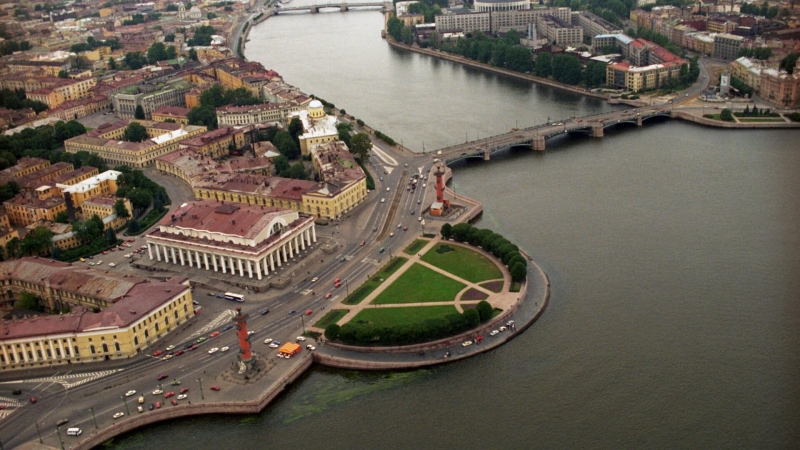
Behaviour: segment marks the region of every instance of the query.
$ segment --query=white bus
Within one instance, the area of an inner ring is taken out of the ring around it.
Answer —
[[[224,294],[224,298],[230,300],[242,303],[243,302],[245,302],[245,297],[242,295],[228,292]]]

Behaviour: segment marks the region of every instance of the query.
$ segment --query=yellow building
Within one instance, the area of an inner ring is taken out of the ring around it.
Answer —
[[[28,257],[0,263],[0,283],[3,287],[0,300],[6,307],[12,306],[22,292],[31,293],[39,297],[46,311],[72,310],[69,314],[45,315],[0,321],[0,370],[14,370],[73,363],[129,358],[141,352],[193,316],[192,296],[188,278],[174,277],[164,282],[118,274],[37,257]]]
[[[83,203],[88,200],[97,197],[102,197],[114,195],[118,189],[117,178],[123,173],[113,170],[112,169],[72,185],[57,185],[64,199],[68,203],[75,208],[82,208]],[[98,214],[99,217],[105,217],[105,215]]]
[[[11,228],[9,217],[4,211],[0,211],[0,246],[4,246],[10,241],[15,238],[19,238],[19,234],[17,230]]]
[[[61,212],[67,210],[66,202],[63,198],[57,197],[52,197],[40,198],[37,194],[21,193],[11,199],[4,202],[5,209],[8,215],[11,224],[17,226],[26,226],[41,220],[50,221],[55,221],[56,216]]]
[[[128,220],[117,215],[113,205],[118,201],[122,201],[128,213],[128,217],[132,217],[133,209],[129,200],[125,198],[120,198],[113,196],[102,196],[95,197],[85,201],[81,204],[81,208],[83,220],[87,220],[94,215],[104,219],[104,229],[110,227],[115,230],[120,229]]]
[[[214,158],[218,158],[229,154],[232,146],[234,150],[242,148],[245,144],[245,137],[244,130],[231,127],[222,127],[215,130],[205,132],[194,137],[181,142],[179,146],[182,149],[189,149],[194,150],[197,154]]]
[[[163,106],[154,111],[151,115],[153,121],[166,122],[170,120],[175,123],[186,125],[189,124],[188,114],[191,110],[191,108],[186,108],[175,106]]]
[[[335,117],[326,115],[322,103],[318,100],[314,100],[309,103],[307,111],[300,111],[290,114],[290,121],[293,117],[297,117],[302,121],[304,132],[299,137],[300,147],[302,156],[309,155],[315,147],[333,142],[338,140],[338,131],[336,127],[336,121]]]
[[[0,176],[8,176],[14,178],[19,178],[45,167],[49,166],[50,164],[49,160],[39,158],[23,157],[18,160],[16,165],[2,170],[0,172]]]

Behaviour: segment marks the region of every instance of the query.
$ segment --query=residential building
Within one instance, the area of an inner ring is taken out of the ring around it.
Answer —
[[[299,136],[301,155],[309,155],[311,151],[317,146],[329,143],[334,141],[338,141],[338,131],[336,127],[336,118],[325,114],[323,106],[321,102],[317,100],[311,101],[307,110],[294,112],[290,117],[297,117],[302,121],[304,133]]]
[[[188,108],[176,106],[163,106],[152,112],[151,116],[153,121],[167,122],[169,120],[179,124],[188,125],[189,123],[188,114],[192,109]]]
[[[761,97],[788,108],[800,106],[800,63],[795,66],[793,75],[773,68],[761,70],[759,94]]]
[[[519,10],[530,9],[530,0],[474,0],[474,7],[475,11],[480,12],[504,11],[513,10]]]
[[[74,363],[130,358],[143,351],[193,316],[192,296],[188,278],[174,277],[166,281],[160,281],[135,277],[43,258],[26,257],[20,259],[0,262],[0,282],[3,286],[0,300],[8,309],[22,292],[29,292],[39,297],[46,311],[72,310],[67,314],[43,315],[0,321],[0,370],[14,370]]]
[[[55,185],[61,190],[61,194],[70,208],[82,208],[82,204],[86,201],[95,197],[114,195],[118,189],[117,178],[123,173],[113,170],[109,170],[72,185]]]
[[[208,200],[185,203],[169,216],[162,219],[154,230],[145,236],[150,259],[183,266],[195,267],[209,271],[228,273],[234,276],[260,279],[269,275],[316,241],[314,218],[294,211],[260,206],[228,204]]]
[[[714,36],[713,39],[714,45],[713,50],[713,54],[715,58],[733,61],[740,56],[738,54],[744,39],[743,37],[729,34],[722,33]]]
[[[216,109],[218,124],[221,126],[243,126],[261,124],[270,122],[287,124],[291,114],[303,110],[303,105],[298,104],[294,99],[290,101],[279,103],[270,103],[241,106],[224,106]]]
[[[120,118],[134,119],[137,106],[141,106],[147,119],[151,118],[153,112],[164,106],[177,106],[181,107],[185,106],[185,93],[191,89],[192,85],[181,78],[164,83],[159,83],[154,86],[146,84],[143,84],[124,92],[118,93],[113,95],[112,99],[115,115]]]
[[[608,65],[606,69],[606,84],[612,86],[622,87],[634,92],[639,92],[657,89],[667,80],[671,78],[676,78],[680,76],[680,68],[682,64],[672,62],[660,64],[653,64],[641,67],[632,65],[626,62],[622,62]]]
[[[550,43],[556,45],[563,47],[574,46],[578,46],[583,44],[583,28],[564,21],[553,16],[542,16],[537,19],[536,24],[538,32],[540,36],[545,36]]]
[[[577,24],[584,29],[584,35],[591,37],[607,34],[622,34],[623,32],[620,28],[592,13],[588,11],[580,11],[573,15],[573,24]]]
[[[243,128],[225,127],[220,128],[200,134],[192,138],[184,140],[179,144],[179,149],[192,149],[200,155],[215,158],[229,155],[232,149],[235,150],[242,148],[245,144],[245,134]]]

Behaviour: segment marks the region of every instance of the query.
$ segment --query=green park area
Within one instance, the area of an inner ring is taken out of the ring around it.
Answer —
[[[782,118],[775,118],[769,117],[757,118],[753,118],[739,117],[737,118],[739,122],[774,122],[783,123],[786,121]]]
[[[418,239],[413,242],[407,247],[403,250],[405,254],[413,255],[419,252],[424,246],[430,242],[429,240]]]
[[[432,270],[419,264],[414,264],[373,300],[371,304],[393,304],[453,301],[458,293],[467,286],[453,279]]]
[[[387,278],[399,269],[407,261],[407,258],[401,257],[395,257],[376,274],[368,279],[369,280],[352,292],[343,302],[343,304],[350,305],[354,305],[358,304],[384,282],[386,278]]]
[[[407,325],[419,323],[429,319],[443,318],[449,314],[458,314],[454,306],[447,306],[437,305],[435,306],[397,307],[377,308],[368,308],[363,310],[354,317],[349,323],[360,324],[370,324],[377,328],[386,327],[392,327],[402,325]]]
[[[447,244],[439,244],[425,254],[422,258],[422,260],[439,268],[471,282],[476,283],[488,280],[499,279],[503,278],[503,274],[493,261],[477,252],[471,249],[459,246]]]
[[[323,329],[327,326],[331,324],[336,323],[349,312],[349,309],[335,309],[330,311],[318,321],[314,325],[315,327]]]

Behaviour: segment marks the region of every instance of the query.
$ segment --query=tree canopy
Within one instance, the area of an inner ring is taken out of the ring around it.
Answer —
[[[148,139],[147,132],[144,126],[137,122],[131,122],[126,128],[124,132],[123,139],[130,142],[141,142]]]

